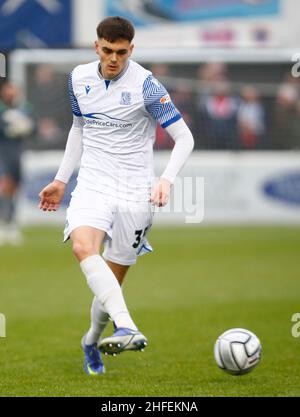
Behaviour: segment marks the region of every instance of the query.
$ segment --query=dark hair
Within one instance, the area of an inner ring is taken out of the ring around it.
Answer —
[[[131,22],[124,18],[117,16],[111,16],[106,18],[100,22],[97,28],[97,34],[99,39],[103,38],[112,43],[120,39],[125,39],[131,42],[134,36],[135,32],[134,28]]]

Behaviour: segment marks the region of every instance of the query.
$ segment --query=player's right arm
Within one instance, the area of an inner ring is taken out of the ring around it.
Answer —
[[[83,146],[82,145],[83,127],[84,123],[78,102],[73,89],[72,72],[69,77],[68,86],[73,115],[73,123],[69,133],[64,155],[58,171],[53,182],[47,185],[39,194],[40,200],[39,208],[43,209],[45,211],[56,211],[59,207],[65,191],[66,186],[69,181],[74,170],[78,164],[81,158]]]
[[[45,211],[56,211],[59,207],[65,191],[66,186],[70,179],[81,158],[82,152],[82,138],[83,122],[80,117],[73,116],[73,124],[70,130],[63,159],[53,182],[47,185],[39,194],[40,200],[39,208],[43,209]]]

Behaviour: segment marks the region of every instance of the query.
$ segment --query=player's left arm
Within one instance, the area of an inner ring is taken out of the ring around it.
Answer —
[[[169,199],[171,187],[174,182],[176,177],[188,158],[194,146],[194,141],[192,133],[182,118],[181,114],[174,105],[167,91],[163,85],[151,75],[144,81],[143,92],[146,109],[152,116],[170,135],[174,141],[175,145],[172,151],[171,156],[166,168],[158,181],[153,187],[151,195],[151,201],[154,205],[161,206],[165,206]]]
[[[161,206],[165,206],[168,202],[170,195],[171,187],[180,171],[184,165],[193,149],[194,143],[193,135],[183,119],[182,118],[166,127],[166,131],[170,134],[175,143],[172,153],[166,168],[165,169],[159,180],[154,186],[151,195],[151,201],[154,205]]]

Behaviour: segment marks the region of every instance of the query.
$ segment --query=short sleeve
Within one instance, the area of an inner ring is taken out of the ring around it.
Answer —
[[[76,97],[74,93],[73,87],[73,83],[72,76],[73,72],[71,73],[70,73],[68,81],[68,87],[71,105],[73,114],[78,117],[80,117],[82,116],[80,108]]]
[[[173,103],[167,91],[163,85],[155,78],[151,75],[149,75],[144,82],[143,87],[143,93],[145,108],[158,123],[164,128],[165,128],[178,120],[182,118],[182,116]]]

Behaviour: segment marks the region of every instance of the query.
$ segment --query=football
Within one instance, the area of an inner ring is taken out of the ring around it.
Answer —
[[[249,372],[255,368],[260,361],[262,348],[260,341],[255,334],[248,330],[240,328],[233,328],[222,333],[217,340],[214,347],[214,355],[217,365],[223,370],[233,375],[242,375]]]

